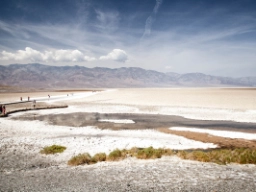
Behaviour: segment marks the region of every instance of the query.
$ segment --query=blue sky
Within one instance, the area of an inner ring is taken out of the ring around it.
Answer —
[[[51,65],[79,65],[87,67],[107,67],[111,68],[126,67],[138,67],[165,72],[173,72],[182,73],[199,72],[214,75],[239,77],[244,76],[256,76],[256,0],[250,0],[117,0],[13,0],[0,0],[0,64],[23,63],[41,63]]]

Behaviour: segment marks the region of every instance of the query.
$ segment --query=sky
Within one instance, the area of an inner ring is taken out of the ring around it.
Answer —
[[[20,64],[31,63],[39,63],[56,66],[71,65],[77,65],[91,68],[96,67],[118,68],[123,67],[136,67],[163,72],[188,73],[198,72],[212,75],[236,77],[249,76],[256,76],[256,0],[250,0],[53,0],[0,0],[0,65],[6,65],[16,63]]]

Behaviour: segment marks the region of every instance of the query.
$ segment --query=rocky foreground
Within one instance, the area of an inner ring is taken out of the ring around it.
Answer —
[[[75,167],[59,166],[52,163],[47,163],[39,160],[33,165],[29,163],[29,156],[27,159],[28,164],[24,164],[14,171],[12,167],[0,171],[0,191],[198,191],[255,191],[256,183],[256,167],[253,165],[232,165],[222,166],[210,163],[202,163],[191,161],[185,161],[175,157],[166,157],[156,160],[138,160],[131,158],[118,162],[106,162],[90,165]],[[4,159],[8,161],[9,159]]]

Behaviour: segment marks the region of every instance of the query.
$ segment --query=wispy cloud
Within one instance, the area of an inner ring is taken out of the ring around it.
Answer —
[[[156,0],[156,3],[152,13],[147,19],[145,25],[145,29],[143,34],[141,38],[142,41],[145,37],[150,35],[151,33],[152,24],[154,23],[156,15],[157,14],[160,7],[163,1],[164,0]]]
[[[111,48],[108,46],[119,47],[116,43],[118,38],[121,38],[117,35],[111,35],[99,32],[91,31],[87,29],[82,28],[74,23],[72,24],[62,24],[57,25],[47,24],[29,24],[25,23],[21,24],[12,24],[4,22],[0,22],[0,31],[3,30],[7,35],[4,39],[7,45],[5,49],[16,49],[17,47],[21,49],[25,47],[31,47],[35,48],[39,50],[43,50],[51,48],[54,49],[77,49],[87,53],[87,54],[94,53],[101,55]],[[15,40],[15,44],[11,43]],[[13,45],[14,47],[9,47]]]
[[[118,29],[119,22],[120,20],[120,16],[118,12],[116,11],[107,11],[109,12],[103,11],[96,9],[95,11],[97,16],[96,16],[99,23],[100,24],[96,25],[98,28],[104,32],[113,32]]]

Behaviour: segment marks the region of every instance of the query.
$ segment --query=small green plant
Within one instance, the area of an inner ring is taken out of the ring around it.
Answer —
[[[48,146],[43,148],[40,152],[40,153],[45,154],[49,154],[62,153],[65,149],[66,151],[66,147],[58,145],[51,145],[53,146]]]
[[[110,152],[110,153],[107,158],[107,160],[112,161],[121,160],[119,159],[124,159],[125,158],[124,154],[126,153],[122,153],[122,151],[118,149],[113,150],[115,151]]]
[[[89,153],[82,153],[84,154],[79,154],[75,156],[74,156],[68,161],[68,165],[72,165],[74,166],[86,164],[90,164],[93,163],[92,159]]]

